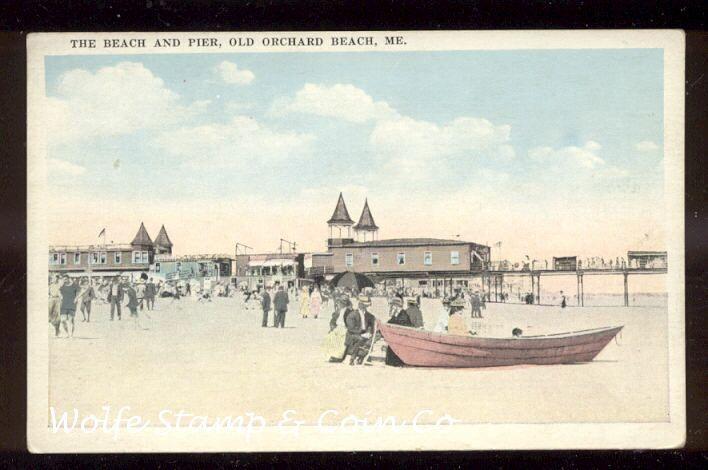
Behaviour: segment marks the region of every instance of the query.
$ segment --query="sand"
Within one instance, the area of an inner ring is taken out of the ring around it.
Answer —
[[[96,303],[91,323],[81,323],[79,313],[74,339],[54,338],[50,331],[50,405],[60,412],[76,409],[82,414],[100,414],[104,404],[114,409],[129,405],[131,412],[158,424],[162,409],[211,417],[238,416],[250,412],[263,416],[269,424],[278,421],[286,410],[294,410],[297,418],[314,425],[325,410],[336,410],[327,419],[353,414],[366,418],[393,416],[399,421],[412,419],[421,409],[433,410],[421,422],[446,414],[466,423],[632,422],[668,421],[667,312],[665,307],[603,307],[567,308],[502,304],[488,304],[482,324],[482,335],[509,336],[513,326],[522,328],[525,334],[538,334],[614,325],[625,325],[620,338],[610,343],[592,363],[554,366],[523,366],[475,369],[394,368],[381,365],[356,367],[326,362],[320,346],[328,330],[329,309],[318,319],[302,319],[293,310],[286,315],[286,329],[261,328],[261,312],[254,303],[248,310],[240,298],[218,298],[209,304],[186,300],[157,299],[157,309],[142,318],[143,329],[135,329],[131,319],[109,322],[108,305]],[[440,311],[439,301],[424,299],[423,312],[427,325],[433,325]],[[385,299],[375,298],[372,311],[379,316],[385,315]]]

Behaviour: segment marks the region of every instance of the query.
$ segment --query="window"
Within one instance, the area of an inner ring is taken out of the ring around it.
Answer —
[[[132,252],[133,258],[133,263],[136,264],[145,264],[149,263],[149,259],[148,252],[146,251],[134,251]]]
[[[105,252],[101,252],[100,255],[100,264],[106,264],[107,262],[107,253]]]
[[[371,262],[372,266],[378,266],[379,264],[379,254],[377,253],[372,253],[371,256]]]
[[[122,258],[122,253],[120,252],[115,252],[114,255],[114,263],[117,264],[121,264]]]
[[[160,263],[155,263],[155,272],[158,273],[160,272]]]
[[[397,256],[397,264],[400,265],[405,265],[405,253],[398,253]]]
[[[60,253],[60,264],[62,265],[66,265],[67,263],[66,253]]]
[[[460,263],[460,258],[459,251],[451,251],[450,254],[450,263],[453,265],[459,265]]]
[[[81,254],[77,252],[78,253],[74,253],[74,256],[73,263],[76,265],[80,264],[81,260]]]
[[[52,253],[50,257],[50,263],[54,265],[55,265],[59,264],[60,260],[60,258],[59,253]]]
[[[428,266],[432,265],[432,252],[428,251],[427,251],[425,252],[424,253],[424,259],[423,261],[424,265]]]
[[[99,253],[97,252],[92,252],[91,255],[90,263],[93,264],[98,264],[99,262]]]
[[[346,253],[345,256],[345,265],[348,267],[352,267],[354,263],[353,254],[354,253]]]

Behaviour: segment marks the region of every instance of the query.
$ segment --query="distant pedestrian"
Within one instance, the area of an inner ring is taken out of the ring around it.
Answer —
[[[153,278],[150,278],[146,285],[144,296],[146,306],[148,310],[153,310],[154,306],[155,298],[157,294],[157,288],[154,282],[153,283]]]
[[[94,288],[89,280],[83,280],[81,288],[79,295],[79,304],[82,315],[82,322],[90,322],[90,318],[93,299],[97,297],[96,296]]]
[[[60,280],[59,276],[54,276],[49,286],[49,305],[48,318],[49,322],[55,329],[55,336],[59,336],[60,330],[60,319],[62,298],[61,293],[62,282]]]
[[[319,288],[315,287],[312,292],[310,296],[310,312],[315,319],[317,319],[319,315],[321,309],[322,303],[322,296],[320,292]]]
[[[138,323],[139,319],[138,312],[139,303],[138,301],[136,289],[129,283],[125,283],[123,287],[124,292],[128,297],[128,301],[126,305],[130,311],[130,315],[134,320],[135,329],[139,326]]]
[[[288,294],[284,290],[283,286],[280,285],[277,292],[274,297],[273,302],[274,305],[276,318],[275,317],[276,327],[284,328],[285,318],[288,308],[289,301]]]
[[[64,279],[64,284],[60,289],[62,299],[61,303],[60,318],[61,324],[68,337],[73,337],[75,325],[74,320],[76,311],[77,303],[78,286],[66,275]]]
[[[560,291],[561,297],[561,308],[566,308],[567,304],[566,297],[563,292],[564,291]]]
[[[262,319],[262,327],[267,327],[269,312],[271,309],[271,297],[269,292],[269,288],[266,288],[262,296],[261,301],[261,305],[263,314]],[[274,314],[273,326],[277,327],[276,319]]]
[[[118,320],[121,320],[121,308],[123,297],[123,290],[120,284],[118,276],[116,276],[113,281],[108,291],[108,300],[110,304],[110,320],[113,321],[115,312],[117,309],[117,314]]]
[[[310,301],[309,290],[307,287],[303,287],[301,296],[300,297],[300,314],[302,318],[308,318],[310,311]]]

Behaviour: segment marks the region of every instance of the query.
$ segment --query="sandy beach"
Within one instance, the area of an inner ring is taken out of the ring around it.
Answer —
[[[327,362],[320,347],[328,329],[330,309],[317,319],[301,319],[294,309],[287,314],[285,329],[261,328],[261,311],[255,303],[246,309],[240,297],[201,303],[188,299],[158,299],[156,309],[141,318],[142,329],[136,329],[131,319],[109,322],[108,305],[96,302],[91,323],[82,323],[78,313],[75,338],[54,338],[50,331],[49,404],[60,412],[77,409],[83,414],[101,414],[101,406],[129,406],[131,411],[155,423],[161,410],[184,410],[190,414],[214,417],[255,413],[264,417],[269,424],[280,419],[286,410],[294,410],[298,419],[314,424],[325,410],[336,410],[338,418],[351,414],[363,417],[393,416],[398,420],[410,420],[422,409],[432,410],[431,417],[447,414],[465,423],[650,422],[668,421],[667,314],[664,307],[602,307],[568,308],[488,303],[479,333],[484,336],[509,336],[512,328],[521,327],[527,335],[577,330],[601,326],[624,325],[624,330],[592,363],[550,366],[524,366],[478,369],[445,369],[395,368],[379,365],[357,367]],[[432,326],[440,313],[440,300],[425,299],[422,308],[426,324]],[[375,298],[371,313],[385,318],[386,305],[384,298]]]

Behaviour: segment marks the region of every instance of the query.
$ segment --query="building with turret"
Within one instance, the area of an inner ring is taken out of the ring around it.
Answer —
[[[418,279],[421,285],[425,285],[430,279],[433,284],[445,279],[463,279],[488,267],[490,260],[490,250],[488,246],[458,239],[444,239],[423,237],[382,239],[378,236],[379,226],[375,223],[370,206],[366,198],[358,223],[354,225],[349,215],[343,195],[340,193],[333,215],[327,222],[329,230],[326,253],[315,253],[305,257],[305,270],[314,277],[332,275],[347,271],[352,271],[365,274],[377,279]]]
[[[147,273],[157,253],[171,253],[172,244],[163,225],[155,241],[153,241],[142,221],[131,243],[99,243],[91,245],[54,245],[49,247],[49,272],[74,276],[110,277],[120,275],[134,277],[142,273]]]

